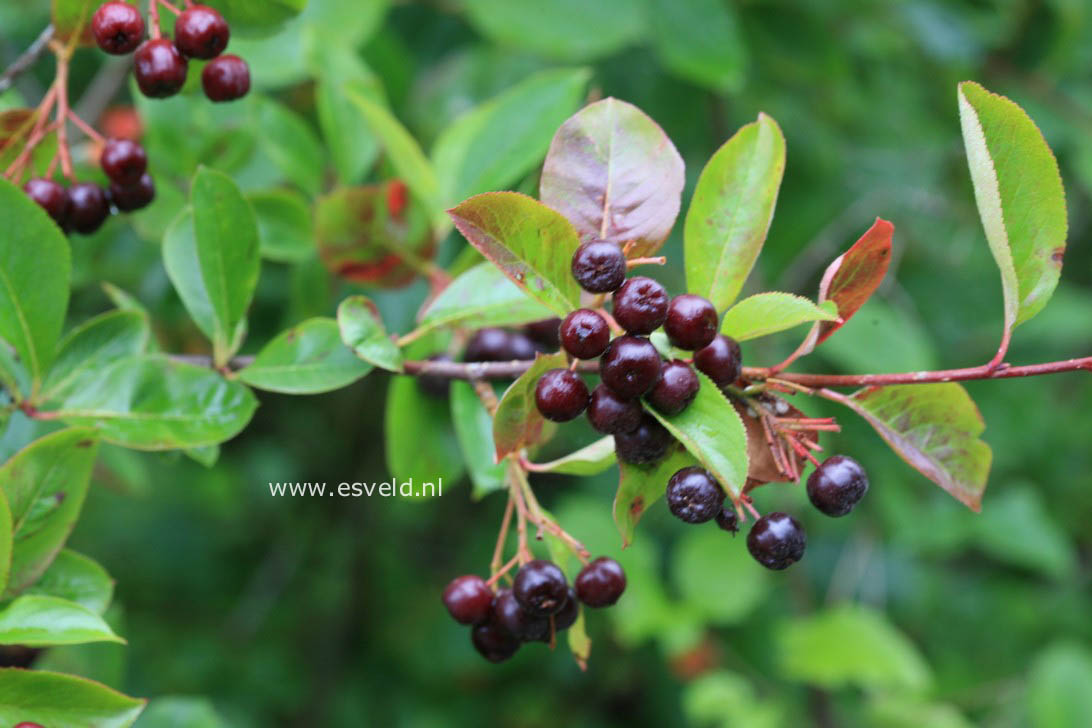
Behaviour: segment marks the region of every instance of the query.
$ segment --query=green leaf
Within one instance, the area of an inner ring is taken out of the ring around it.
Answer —
[[[431,396],[423,391],[414,377],[397,376],[392,379],[388,392],[385,413],[384,438],[389,476],[399,482],[413,481],[415,489],[426,482],[454,484],[464,471],[464,462],[452,425],[448,402]]]
[[[54,38],[65,44],[73,43],[78,44],[88,44],[93,42],[89,27],[92,16],[101,3],[97,0],[52,0],[52,9],[51,16],[54,29]]]
[[[145,701],[126,696],[98,683],[78,677],[42,671],[30,671],[22,669],[1,669],[0,674],[0,724],[13,725],[25,721],[32,721],[51,728],[127,728],[133,724],[144,708]]]
[[[382,84],[359,60],[355,55],[350,53],[349,57],[356,68],[345,71],[344,75],[331,77],[324,72],[315,87],[315,102],[320,128],[339,180],[343,184],[354,184],[361,181],[375,162],[379,154],[379,144],[375,135],[361,132],[359,125],[359,113],[351,101],[346,97],[345,88],[350,86],[361,95],[380,105],[383,100]]]
[[[472,497],[477,500],[506,486],[506,469],[504,463],[495,463],[492,442],[492,419],[470,384],[462,381],[452,381],[450,391],[451,415],[459,445],[465,460],[473,488]]]
[[[813,321],[834,321],[838,319],[837,306],[829,301],[818,305],[807,299],[793,294],[777,292],[768,292],[751,296],[736,303],[722,316],[721,333],[741,341],[765,336]]]
[[[698,393],[690,405],[680,414],[668,417],[651,408],[645,408],[657,418],[716,479],[731,497],[733,501],[738,501],[746,480],[748,469],[748,461],[746,437],[744,426],[733,406],[708,377],[700,372],[695,372],[701,383]]]
[[[974,511],[980,510],[982,493],[985,489],[992,457],[989,445],[977,438],[986,427],[974,402],[959,383],[946,383],[869,387],[859,390],[849,397],[839,396],[837,400],[851,408],[867,420],[895,452],[909,464]]]
[[[732,538],[718,529],[688,529],[676,547],[671,572],[686,603],[698,611],[704,620],[717,624],[738,624],[747,619],[767,596],[771,585],[771,575],[752,558],[742,543],[743,537]]]
[[[0,468],[0,485],[10,507],[14,545],[7,591],[14,594],[35,582],[46,570],[66,541],[79,515],[87,490],[97,451],[97,432],[87,428],[69,428],[52,433],[34,441],[18,452]]]
[[[609,97],[586,107],[566,121],[555,134],[545,161],[541,179],[541,201],[568,218],[583,239],[602,238],[620,243],[632,241],[630,256],[635,257],[651,255],[660,247],[670,232],[680,209],[685,166],[672,142],[658,125],[636,106]]]
[[[162,356],[146,355],[119,360],[94,373],[78,379],[73,385],[70,396],[60,403],[55,415],[70,424],[94,426],[105,441],[140,450],[157,450],[205,446],[227,441],[240,432],[250,420],[258,403],[248,387],[236,382],[230,382],[211,369],[174,361]]]
[[[261,256],[274,261],[291,263],[303,261],[315,254],[316,249],[313,237],[313,225],[310,208],[306,200],[298,193],[283,188],[249,193],[246,197],[254,212],[259,232]]]
[[[495,448],[495,459],[498,463],[508,455],[538,442],[545,422],[535,403],[534,393],[539,377],[548,370],[567,367],[566,354],[559,352],[547,355],[538,354],[528,370],[510,385],[500,400],[493,422],[493,440]]]
[[[46,400],[65,396],[66,388],[75,380],[89,371],[95,371],[115,360],[145,352],[150,336],[147,316],[138,311],[115,310],[96,316],[73,330],[61,341],[57,356],[44,384],[42,398]]]
[[[461,116],[443,131],[434,145],[432,159],[440,187],[440,199],[447,206],[476,194],[506,188],[530,172],[546,153],[555,130],[578,108],[590,74],[586,69],[573,70],[563,69],[542,72],[531,76],[489,101]]]
[[[863,606],[845,604],[805,617],[786,622],[777,630],[775,642],[783,674],[786,678],[832,689],[853,685],[864,688],[916,691],[927,687],[931,681],[930,669],[912,643],[885,620],[882,614]]]
[[[442,208],[436,174],[417,142],[395,117],[386,108],[375,101],[366,97],[360,90],[348,86],[344,92],[358,109],[371,132],[378,138],[397,174],[426,206],[430,216],[437,215]]]
[[[213,338],[217,363],[223,366],[238,347],[236,332],[244,320],[257,284],[260,268],[258,230],[253,211],[231,178],[220,172],[203,167],[198,169],[193,181],[191,193],[196,256],[202,280],[215,318],[216,334]]]
[[[311,197],[317,195],[321,189],[324,166],[323,149],[313,130],[303,118],[287,107],[267,97],[254,95],[249,106],[253,128],[262,130],[256,137],[261,149],[286,180],[298,186]]]
[[[204,698],[176,696],[154,698],[141,718],[140,728],[227,728],[227,723],[219,716],[211,702]]]
[[[1078,568],[1078,559],[1064,529],[1054,519],[1039,490],[1031,485],[1009,485],[1001,492],[992,494],[988,506],[979,518],[974,519],[973,530],[978,548],[997,560],[1043,574],[1047,577],[1060,581],[1072,578]],[[1020,524],[1020,539],[1012,538],[1009,524]]]
[[[577,619],[567,631],[567,643],[575,661],[582,671],[587,669],[587,663],[591,653],[592,641],[586,632],[585,607],[581,606]]]
[[[974,728],[974,725],[949,704],[925,702],[922,698],[902,695],[884,695],[876,694],[869,701],[867,713],[867,725],[871,728],[919,728],[924,725],[933,728]]]
[[[436,251],[424,211],[413,199],[395,215],[390,200],[405,196],[406,187],[401,181],[393,180],[384,184],[337,188],[328,195],[317,199],[315,210],[315,237],[321,259],[328,270],[338,276],[356,282],[390,288],[407,285],[418,276],[417,267],[406,262],[406,258],[430,259]]]
[[[300,14],[307,4],[307,0],[217,0],[216,6],[228,21],[233,33],[242,36],[255,36],[268,35],[276,31],[286,22]]]
[[[719,311],[727,308],[737,297],[763,246],[772,220],[785,165],[785,141],[779,126],[771,117],[761,113],[756,121],[744,126],[714,153],[699,177],[684,225],[684,248],[688,291],[708,298]]]
[[[681,77],[722,93],[739,91],[745,79],[746,48],[733,6],[716,0],[653,0],[650,7],[655,14],[655,32],[650,35],[665,66]]]
[[[11,571],[14,543],[13,539],[14,533],[14,524],[8,500],[4,491],[0,489],[0,595],[6,591]]]
[[[1041,132],[1023,110],[1008,98],[991,93],[976,83],[964,82],[959,85],[958,97],[964,141],[978,209],[992,254],[1001,272],[1006,337],[1015,326],[1034,317],[1046,305],[1058,282],[1065,250],[1067,227],[1065,195],[1057,163]]]
[[[581,0],[555,0],[545,3],[534,0],[468,0],[465,4],[466,18],[476,30],[501,45],[563,60],[589,60],[606,56],[640,39],[647,28],[643,4],[625,0],[598,0],[592,3]]]
[[[342,341],[361,359],[380,368],[396,372],[402,372],[402,353],[399,347],[386,332],[377,307],[370,299],[360,294],[344,299],[338,307],[337,320]]]
[[[37,581],[23,593],[54,597],[76,603],[96,614],[103,615],[112,600],[114,582],[102,566],[88,557],[68,549],[59,552],[53,562]]]
[[[1092,655],[1087,648],[1076,643],[1059,642],[1050,646],[1039,654],[1032,665],[1028,676],[1027,699],[1028,712],[1032,728],[1066,728],[1089,725],[1092,720]]]
[[[603,472],[617,461],[615,453],[613,436],[606,436],[580,449],[558,459],[544,463],[530,465],[529,469],[535,472],[548,472],[562,474],[590,476]]]
[[[418,331],[425,331],[442,326],[459,326],[472,324],[474,328],[515,325],[540,320],[554,316],[555,311],[541,304],[512,282],[492,263],[484,262],[463,273],[453,280],[423,311]]]
[[[19,597],[0,610],[0,645],[23,645],[34,648],[108,641],[122,643],[126,642],[116,635],[98,614],[77,603],[51,596],[27,595]]]
[[[337,321],[331,318],[313,318],[283,332],[265,346],[256,356],[253,362],[238,372],[237,379],[259,389],[290,394],[311,394],[335,390],[348,385],[366,375],[373,368],[356,356],[343,342]]]
[[[513,192],[493,192],[474,196],[448,211],[456,226],[468,241],[515,283],[556,314],[563,316],[580,305],[580,289],[571,273],[571,257],[580,243],[575,229],[564,217],[528,196]]]
[[[12,345],[36,386],[52,362],[68,303],[71,262],[68,243],[59,229],[43,210],[19,189],[6,180],[0,180],[0,227],[5,233],[0,239],[0,337]]]
[[[679,445],[673,445],[668,455],[660,461],[651,465],[636,465],[619,461],[620,480],[613,506],[614,520],[622,537],[623,549],[632,543],[637,522],[650,506],[664,495],[667,481],[679,469],[697,464],[693,456]]]
[[[191,459],[207,468],[211,468],[216,464],[219,459],[220,453],[220,446],[217,444],[203,446],[189,447],[182,450],[183,454]]]

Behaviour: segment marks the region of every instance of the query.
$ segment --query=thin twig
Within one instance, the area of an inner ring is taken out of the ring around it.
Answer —
[[[15,79],[30,68],[37,60],[46,48],[53,37],[54,29],[52,24],[45,27],[39,35],[25,51],[0,74],[0,93],[7,91],[13,84]]]

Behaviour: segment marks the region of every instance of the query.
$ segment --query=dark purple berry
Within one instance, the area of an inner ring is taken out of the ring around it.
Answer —
[[[668,295],[663,285],[653,279],[641,276],[636,276],[629,279],[613,296],[613,314],[617,322],[630,334],[647,335],[663,325],[667,315],[669,303]]]
[[[715,519],[717,524],[721,529],[736,534],[739,530],[739,520],[738,515],[733,507],[726,506],[716,515]]]
[[[850,457],[835,455],[826,459],[809,477],[807,483],[807,494],[813,505],[824,514],[834,517],[844,516],[850,512],[868,491],[869,485],[867,476],[862,466]]]
[[[722,510],[725,498],[725,492],[709,472],[701,467],[691,466],[679,470],[669,480],[666,492],[667,503],[672,514],[685,522],[694,524],[706,522],[713,519]]]
[[[163,38],[147,40],[138,48],[134,57],[134,75],[140,90],[145,96],[153,98],[164,98],[175,94],[185,85],[188,69],[188,63],[170,40]]]
[[[32,178],[23,185],[24,192],[46,212],[62,229],[66,227],[70,214],[71,204],[69,192],[60,184],[52,180],[43,178]]]
[[[30,722],[21,722],[16,724],[14,728],[45,728],[39,724]]]
[[[694,364],[698,370],[710,377],[718,386],[725,386],[733,383],[741,376],[741,353],[739,344],[733,338],[718,334],[708,345],[696,351],[694,357]]]
[[[496,623],[503,627],[511,634],[522,642],[537,641],[549,641],[550,629],[549,618],[532,616],[526,612],[516,599],[511,589],[502,589],[497,595],[493,611],[493,616]]]
[[[522,567],[514,579],[513,592],[517,601],[532,616],[546,617],[559,612],[568,596],[568,586],[562,570],[551,562],[543,560],[533,560]]]
[[[100,158],[100,163],[104,172],[112,181],[124,186],[134,185],[140,180],[147,168],[147,154],[141,145],[134,141],[126,139],[111,139],[104,145]]]
[[[717,334],[718,317],[715,308],[706,298],[692,294],[684,294],[674,297],[669,306],[664,328],[673,346],[687,350],[698,350],[710,344]]]
[[[616,454],[619,460],[633,464],[645,464],[655,462],[663,458],[673,441],[673,437],[654,416],[643,412],[641,424],[631,432],[614,434]]]
[[[494,593],[483,579],[476,575],[465,575],[453,579],[444,590],[442,600],[453,618],[461,624],[481,624],[488,620],[491,614],[494,597]]]
[[[661,359],[656,349],[648,339],[627,335],[614,338],[600,359],[599,368],[602,381],[622,398],[633,398],[643,395],[653,387],[660,378],[661,368]]]
[[[484,328],[476,331],[468,343],[464,355],[464,361],[471,362],[510,361],[509,332],[499,328]]]
[[[594,240],[583,244],[575,251],[571,264],[571,272],[578,284],[585,290],[592,293],[607,293],[617,290],[625,280],[627,266],[625,257],[621,249],[616,243],[602,240]]]
[[[223,102],[230,101],[243,97],[250,89],[250,74],[248,65],[243,59],[235,55],[228,54],[220,56],[210,61],[202,71],[202,83],[205,94],[212,102]]]
[[[545,351],[552,352],[557,351],[560,346],[560,335],[559,328],[561,324],[561,319],[555,317],[525,324],[524,329],[531,340]]]
[[[141,176],[138,182],[132,185],[124,186],[112,182],[109,189],[110,198],[119,211],[128,212],[137,210],[147,206],[155,199],[155,187],[153,178],[147,172]]]
[[[144,19],[138,9],[125,2],[107,2],[99,7],[93,16],[91,26],[93,35],[99,48],[108,54],[121,55],[132,52],[142,41],[145,30]]]
[[[562,346],[572,356],[578,359],[592,359],[602,355],[610,342],[610,331],[606,320],[599,314],[589,309],[577,309],[569,314],[560,325],[559,333]]]
[[[555,632],[565,631],[572,626],[579,616],[579,605],[576,592],[571,586],[568,590],[568,597],[561,609],[553,618]]]
[[[604,434],[616,434],[634,431],[641,424],[643,409],[637,399],[623,399],[607,386],[601,383],[592,391],[587,410],[588,418],[593,428]]]
[[[649,403],[658,411],[666,415],[672,415],[679,414],[688,407],[695,397],[700,387],[700,383],[697,376],[687,363],[677,360],[663,363],[661,370],[661,378],[645,397]]]
[[[578,575],[575,581],[576,593],[581,602],[590,607],[605,607],[615,604],[625,590],[626,584],[626,579],[624,571],[619,563],[613,559],[606,557],[599,557],[585,566]]]
[[[530,337],[523,333],[519,332],[507,332],[508,336],[507,343],[506,360],[534,360],[537,349]]]
[[[229,25],[220,13],[213,8],[203,5],[193,5],[182,12],[176,20],[174,29],[175,37],[175,44],[182,53],[189,57],[208,60],[217,56],[226,48],[230,35]]]
[[[782,512],[774,512],[759,518],[752,527],[747,538],[748,549],[753,558],[768,569],[781,571],[801,559],[806,547],[806,534],[800,523],[794,518]]]
[[[433,374],[424,374],[418,377],[417,382],[420,389],[430,396],[437,398],[444,398],[448,396],[450,389],[450,378],[440,376]],[[428,357],[427,361],[444,363],[451,362],[452,358],[446,354],[436,354]]]
[[[502,626],[493,621],[472,627],[471,639],[474,646],[483,657],[491,662],[500,663],[512,657],[518,650],[520,646],[520,640],[511,634]]]
[[[589,401],[590,396],[586,385],[579,375],[567,369],[553,369],[544,373],[537,382],[535,393],[536,406],[541,414],[547,419],[557,422],[565,422],[576,418],[583,412]]]
[[[69,195],[71,202],[69,221],[73,229],[82,234],[92,234],[102,225],[109,213],[109,207],[105,191],[96,184],[85,182],[80,182],[72,185],[69,189]]]

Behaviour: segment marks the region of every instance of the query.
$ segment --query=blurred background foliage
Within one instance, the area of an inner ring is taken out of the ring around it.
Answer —
[[[413,407],[415,389],[377,372],[342,392],[304,399],[265,394],[253,424],[210,468],[178,454],[137,454],[107,446],[72,545],[100,561],[119,582],[111,620],[130,645],[54,649],[38,665],[80,672],[154,701],[139,726],[551,726],[820,726],[1054,728],[1092,725],[1092,663],[1090,382],[1085,374],[967,385],[986,418],[995,463],[981,516],[971,513],[896,459],[864,424],[843,416],[844,432],[824,443],[865,463],[873,491],[850,519],[828,520],[810,509],[800,488],[774,485],[758,492],[759,507],[793,511],[809,529],[808,557],[789,572],[769,574],[750,561],[741,538],[684,526],[655,506],[624,553],[609,514],[617,470],[592,478],[536,477],[540,498],[593,552],[617,556],[629,572],[630,588],[618,608],[589,615],[594,655],[584,675],[566,652],[527,648],[503,667],[485,664],[440,607],[439,590],[454,574],[485,570],[504,502],[499,495],[474,504],[463,469],[442,443],[434,446],[446,481],[442,499],[271,499],[267,481],[380,480],[387,476],[383,401],[389,391]],[[74,321],[109,307],[100,280],[127,290],[152,312],[161,344],[170,351],[202,351],[204,345],[169,285],[157,245],[198,163],[226,170],[250,193],[275,250],[267,250],[246,352],[309,315],[328,315],[356,286],[331,279],[314,254],[309,216],[313,199],[338,184],[391,179],[379,146],[337,91],[346,80],[389,107],[427,149],[454,119],[542,70],[587,68],[589,94],[620,97],[641,107],[666,129],[688,164],[688,194],[705,160],[734,130],[764,110],[780,122],[788,142],[788,166],[769,240],[748,289],[814,293],[820,273],[879,215],[896,223],[896,260],[879,296],[801,368],[853,372],[965,366],[988,360],[1001,329],[1000,285],[975,210],[958,124],[955,83],[972,78],[1024,105],[1059,157],[1068,195],[1070,246],[1062,283],[1046,312],[1017,332],[1009,360],[1026,362],[1088,355],[1092,284],[1088,206],[1092,182],[1092,10],[1084,0],[741,0],[433,0],[310,0],[302,16],[230,45],[250,61],[255,89],[244,102],[215,107],[193,93],[159,103],[132,95],[124,68],[95,50],[80,50],[73,69],[74,97],[106,125],[125,123],[128,103],[139,111],[160,197],[147,212],[113,219],[93,238],[74,238]],[[48,22],[47,2],[0,3],[0,58],[5,66]],[[427,289],[419,283],[374,295],[390,330],[407,332]],[[47,58],[0,100],[0,109],[37,101],[52,75]],[[798,342],[794,331],[744,347],[751,364],[776,362]],[[679,234],[665,248],[672,264],[651,272],[676,292],[683,286]],[[15,421],[0,446],[5,455],[34,434],[30,423]],[[547,448],[558,455],[591,438],[573,426]],[[438,250],[441,263],[453,260],[466,245],[454,234]],[[413,413],[387,423],[420,438]],[[426,411],[448,439],[445,406]],[[537,168],[514,188],[537,193]]]

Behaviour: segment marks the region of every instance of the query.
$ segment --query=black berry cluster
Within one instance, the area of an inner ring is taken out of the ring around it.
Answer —
[[[42,177],[32,178],[25,183],[23,189],[66,233],[72,231],[82,234],[91,234],[98,230],[112,211],[127,212],[142,209],[155,199],[155,184],[147,170],[147,154],[138,142],[125,139],[112,139],[105,142],[100,155],[100,166],[110,181],[106,188],[90,182],[76,182],[67,188],[57,181]]]
[[[186,82],[189,59],[209,60],[202,72],[202,86],[207,97],[214,102],[230,101],[242,97],[250,90],[250,76],[248,64],[238,56],[223,53],[230,39],[230,27],[219,11],[205,5],[191,5],[179,14],[176,20],[173,40],[159,36],[158,29],[153,29],[152,37],[145,41],[145,21],[139,10],[126,2],[112,1],[99,6],[92,20],[92,31],[98,45],[106,53],[122,55],[134,52],[134,75],[141,93],[152,98],[164,98],[178,93]]]
[[[594,608],[610,606],[616,603],[625,589],[626,579],[622,567],[613,559],[601,557],[590,562],[581,570],[572,586],[568,584],[563,572],[556,564],[545,560],[534,560],[524,564],[516,575],[511,588],[504,588],[494,591],[485,580],[475,575],[460,576],[450,582],[443,592],[443,602],[454,619],[461,624],[470,625],[472,643],[479,653],[491,662],[501,662],[513,656],[523,643],[532,642],[552,643],[557,633],[566,630],[574,624],[579,615],[580,604]]]

